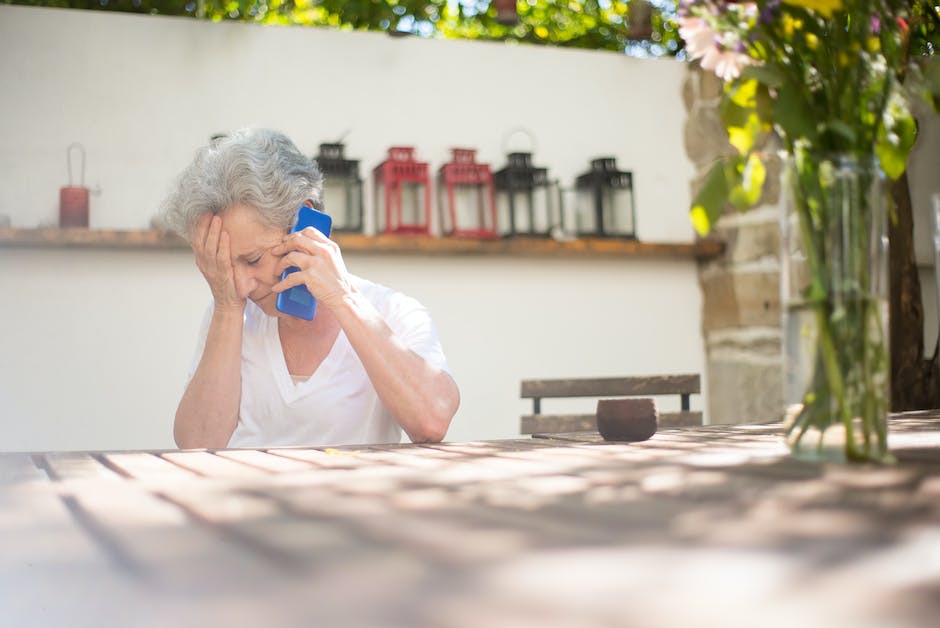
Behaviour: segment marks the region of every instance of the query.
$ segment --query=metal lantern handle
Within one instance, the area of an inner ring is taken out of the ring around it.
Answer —
[[[510,152],[525,152],[523,151],[510,151],[508,148],[509,141],[516,135],[523,135],[527,138],[529,146],[528,152],[534,155],[537,151],[537,145],[534,134],[526,128],[520,126],[509,130],[504,136],[501,143],[501,146],[503,154],[507,154]]]
[[[72,150],[76,148],[79,152],[81,168],[81,174],[79,182],[80,186],[84,186],[85,170],[85,149],[81,143],[76,142],[71,144],[67,148],[67,162],[69,186],[73,186],[72,159]]]

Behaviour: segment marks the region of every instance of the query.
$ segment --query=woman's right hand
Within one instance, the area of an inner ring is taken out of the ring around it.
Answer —
[[[239,296],[236,286],[231,255],[229,236],[222,228],[222,221],[220,217],[211,213],[207,213],[200,217],[193,236],[192,245],[197,266],[208,283],[214,299],[216,309],[244,310],[246,300]]]

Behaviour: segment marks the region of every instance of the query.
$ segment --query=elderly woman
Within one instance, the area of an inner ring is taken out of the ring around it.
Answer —
[[[315,163],[302,155],[287,137],[271,130],[249,129],[231,134],[201,149],[163,205],[166,222],[192,245],[196,262],[214,297],[206,315],[190,379],[178,407],[174,427],[175,440],[182,449],[290,445],[359,444],[399,441],[403,429],[414,442],[441,441],[459,404],[459,391],[447,368],[440,342],[427,310],[415,300],[347,272],[338,245],[314,229],[288,234],[299,206],[319,205],[323,178]],[[312,322],[284,314],[276,308],[277,294],[302,283],[319,302]],[[282,271],[291,266],[301,269],[281,280]]]

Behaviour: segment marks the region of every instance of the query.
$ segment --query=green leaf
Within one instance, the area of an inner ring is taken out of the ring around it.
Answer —
[[[691,210],[691,220],[696,231],[703,236],[707,235],[713,224],[717,221],[721,214],[728,196],[728,189],[725,171],[726,165],[724,161],[717,161],[707,174],[700,190],[693,200]]]
[[[728,199],[734,207],[740,211],[744,211],[751,208],[760,200],[763,184],[766,177],[766,170],[762,161],[757,155],[752,153],[745,160],[741,159],[727,165],[726,170],[726,180],[729,191]]]
[[[707,174],[700,190],[693,201],[690,216],[693,226],[700,235],[706,235],[721,215],[728,201],[740,211],[751,208],[760,200],[762,190],[766,177],[766,169],[758,154],[750,154],[747,158],[733,157],[716,162]]]
[[[884,113],[884,123],[879,129],[875,147],[875,151],[884,172],[890,179],[897,179],[906,170],[906,162],[915,142],[917,133],[916,121],[909,111],[906,101],[899,93],[894,92]]]
[[[709,233],[711,226],[711,222],[704,207],[700,205],[691,207],[690,214],[691,221],[697,233],[699,233],[703,237]]]
[[[756,80],[744,80],[738,79],[728,84],[726,90],[726,94],[729,100],[740,107],[747,109],[753,109],[756,105],[756,97],[759,85]]]
[[[729,141],[738,151],[741,155],[745,155],[749,153],[757,143],[762,131],[762,126],[759,118],[756,113],[752,111],[747,117],[743,125],[741,126],[728,127]]]
[[[850,125],[843,121],[838,119],[834,120],[830,120],[823,125],[823,132],[828,131],[835,135],[841,136],[849,145],[854,145],[858,136],[855,131]]]
[[[748,116],[755,110],[752,108],[744,107],[738,104],[729,98],[723,98],[719,106],[719,112],[722,122],[726,128],[745,126]]]
[[[773,112],[774,100],[769,91],[765,86],[761,86],[756,97],[756,111],[761,121],[764,130],[769,132],[772,128]]]
[[[764,85],[773,88],[781,88],[784,84],[784,78],[779,68],[773,66],[763,65],[762,66],[748,65],[741,71],[741,79],[752,79],[759,82]]]
[[[757,82],[753,81],[735,81],[727,86],[725,96],[722,100],[719,108],[722,121],[728,133],[730,142],[742,156],[748,154],[758,142],[762,133],[770,128],[770,125],[762,121],[757,108],[759,103],[758,96],[765,91]]]
[[[799,89],[790,84],[788,84],[779,90],[776,100],[773,105],[773,118],[783,131],[791,143],[800,138],[805,138],[811,142],[815,141],[817,134],[814,116],[799,94]]]

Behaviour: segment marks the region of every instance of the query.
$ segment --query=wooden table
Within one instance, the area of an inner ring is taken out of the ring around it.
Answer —
[[[594,433],[503,441],[326,449],[292,448],[256,450],[0,454],[0,626],[154,626],[430,626],[439,627],[592,626],[935,626],[940,624],[940,415],[916,412],[892,418],[890,443],[900,463],[890,467],[847,467],[799,463],[787,457],[777,425],[719,426],[663,431],[644,444],[605,443]]]

